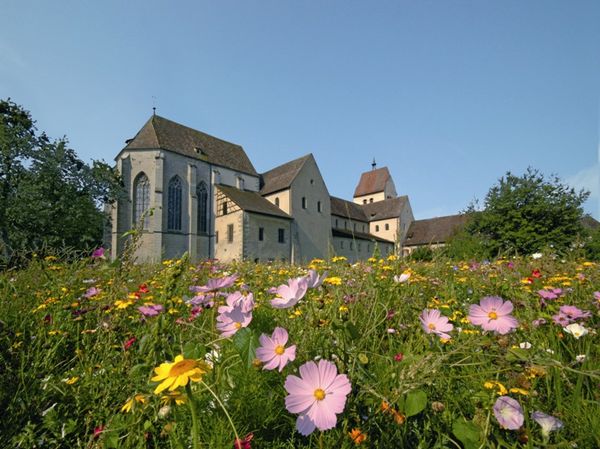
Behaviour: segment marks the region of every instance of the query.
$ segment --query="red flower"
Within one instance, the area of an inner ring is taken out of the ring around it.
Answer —
[[[542,275],[539,269],[534,269],[532,272],[531,276],[535,278],[541,278],[542,276]]]
[[[398,353],[394,356],[394,360],[398,362],[400,362],[402,361],[404,357],[403,353]]]
[[[253,433],[250,433],[245,436],[243,440],[241,440],[237,438],[236,439],[234,443],[234,449],[251,449],[251,441],[253,438]]]
[[[104,430],[105,428],[105,426],[101,424],[101,425],[95,427],[93,433],[93,438],[96,439],[99,437]]]
[[[138,286],[138,292],[143,293],[148,293],[149,291],[149,289],[145,283]]]
[[[126,350],[128,350],[133,344],[137,339],[135,338],[137,337],[132,337],[126,341],[123,345],[123,349]]]

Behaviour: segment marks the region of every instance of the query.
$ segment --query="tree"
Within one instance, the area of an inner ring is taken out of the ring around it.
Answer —
[[[581,219],[583,215],[582,206],[590,192],[578,191],[561,182],[557,176],[547,179],[537,170],[529,168],[521,177],[508,172],[489,190],[485,198],[483,211],[475,213],[475,207],[471,205],[468,211],[473,213],[472,219],[467,225],[466,231],[482,238],[490,254],[494,255],[500,252],[515,252],[523,254],[531,254],[551,245],[557,250],[566,250],[582,231]]]
[[[9,100],[0,100],[0,139],[2,156],[0,178],[0,226],[2,238],[3,256],[7,259],[16,251],[38,251],[42,248],[57,249],[69,248],[82,250],[97,246],[101,241],[105,216],[101,209],[103,205],[114,200],[120,191],[120,181],[112,168],[104,162],[94,160],[90,166],[78,158],[74,150],[70,149],[66,139],[51,141],[45,134],[37,135],[35,125],[28,112]]]

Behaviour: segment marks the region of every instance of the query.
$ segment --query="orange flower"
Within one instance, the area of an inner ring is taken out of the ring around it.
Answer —
[[[363,433],[360,429],[356,428],[354,428],[349,434],[350,438],[351,438],[355,445],[359,445],[363,443],[367,438],[366,434]]]

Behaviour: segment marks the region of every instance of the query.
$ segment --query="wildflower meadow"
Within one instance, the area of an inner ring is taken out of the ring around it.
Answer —
[[[595,263],[546,255],[524,258],[458,263],[444,258],[422,263],[390,257],[349,264],[343,257],[312,261],[305,266],[245,263],[222,264],[213,260],[192,264],[186,257],[149,266],[105,260],[102,250],[90,256],[67,261],[57,257],[35,258],[26,267],[0,273],[0,448],[355,448],[600,448],[600,355],[598,335],[600,300],[600,266]]]

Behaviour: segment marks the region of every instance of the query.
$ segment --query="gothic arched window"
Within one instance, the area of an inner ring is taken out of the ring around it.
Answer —
[[[203,234],[207,233],[208,229],[208,193],[206,183],[202,181],[197,186],[196,191],[198,204],[197,205],[197,234]]]
[[[143,225],[143,229],[147,229],[149,226],[149,217],[147,213],[148,210],[150,205],[150,184],[147,176],[142,171],[136,178],[134,182],[134,204],[133,225],[137,226],[143,215],[146,213],[146,216]]]
[[[167,222],[167,226],[168,230],[175,230],[180,231],[182,227],[182,184],[181,180],[178,176],[174,176],[169,182],[168,187],[168,205],[167,209],[168,213]]]

